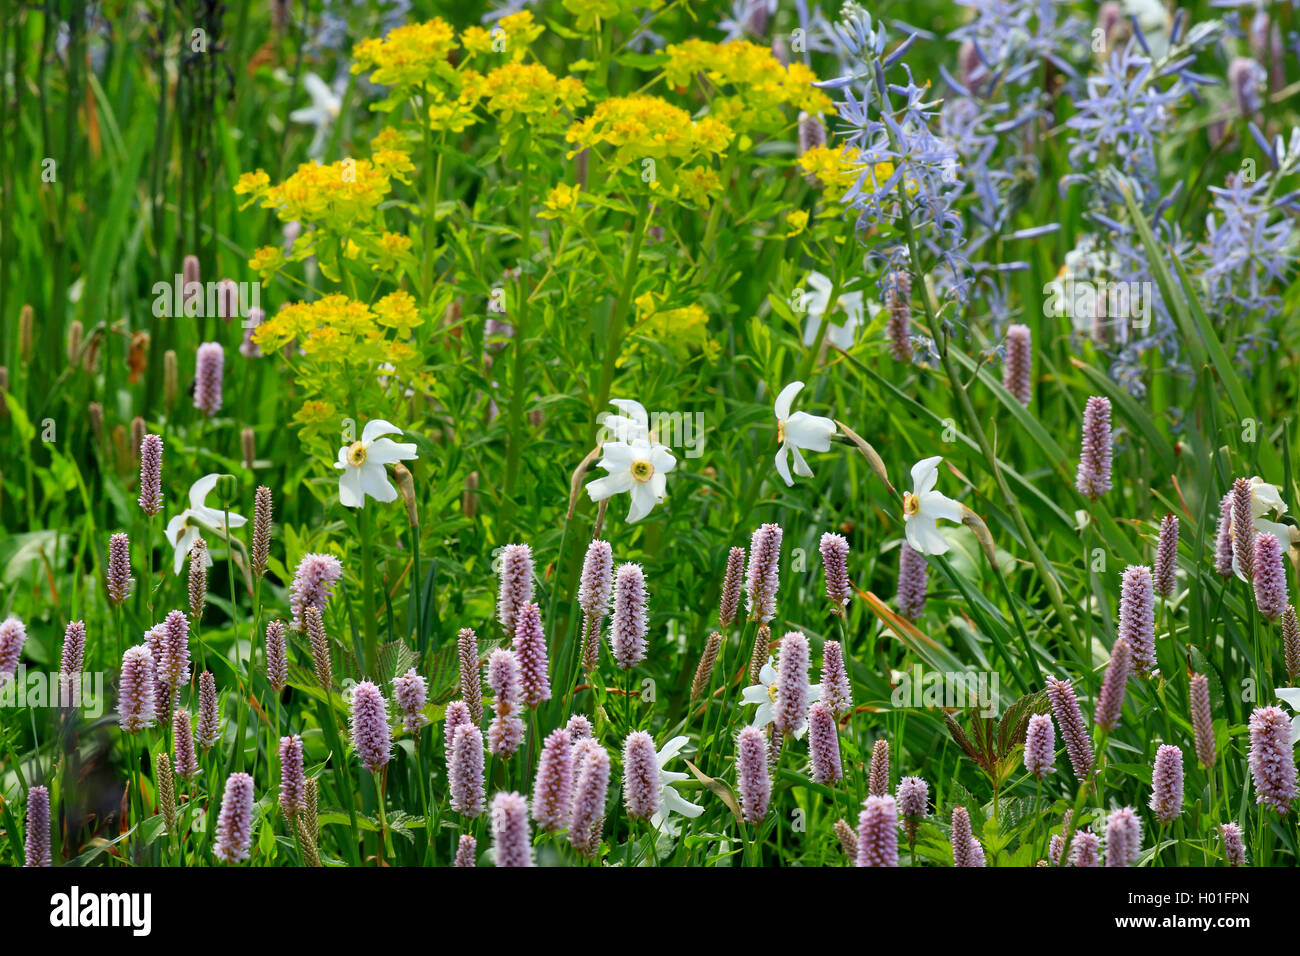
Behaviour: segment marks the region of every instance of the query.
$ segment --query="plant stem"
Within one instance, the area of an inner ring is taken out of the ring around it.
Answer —
[[[375,581],[374,560],[369,512],[364,505],[358,511],[359,536],[362,550],[362,566],[363,576],[362,589],[363,609],[364,659],[362,663],[362,673],[378,680],[378,625],[375,601]]]

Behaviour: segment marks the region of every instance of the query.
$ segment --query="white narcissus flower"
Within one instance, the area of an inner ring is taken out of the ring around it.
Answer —
[[[802,477],[812,477],[812,472],[801,453],[801,449],[822,452],[830,450],[830,440],[837,430],[835,423],[829,418],[811,415],[802,411],[791,413],[790,409],[795,396],[805,387],[803,382],[797,381],[786,386],[779,394],[775,402],[775,414],[778,424],[778,440],[781,445],[775,457],[776,469],[788,486],[793,486],[788,459],[793,455],[794,473]]]
[[[388,480],[385,466],[401,460],[417,459],[416,446],[412,443],[398,443],[380,436],[402,433],[400,429],[385,420],[371,420],[364,428],[361,439],[340,448],[334,467],[343,471],[339,483],[340,502],[347,507],[359,508],[363,506],[366,494],[380,502],[390,502],[398,498],[398,492]]]
[[[937,521],[941,519],[961,523],[963,519],[962,506],[954,500],[934,490],[937,481],[938,465],[943,459],[939,455],[920,461],[911,468],[913,490],[904,494],[903,506],[906,538],[913,550],[924,555],[943,555],[949,548],[949,542],[937,528]]]
[[[630,443],[620,442],[608,442],[603,445],[603,456],[597,464],[610,474],[587,483],[586,489],[592,501],[599,501],[623,492],[629,492],[631,502],[627,518],[629,523],[634,523],[649,514],[657,503],[663,500],[666,494],[666,475],[676,466],[676,459],[665,446],[639,439]]]
[[[876,302],[865,302],[861,291],[841,293],[834,304],[830,300],[833,284],[827,276],[815,271],[809,274],[806,284],[810,290],[804,292],[800,304],[807,316],[803,336],[804,346],[814,345],[821,322],[838,307],[844,313],[845,319],[843,325],[832,325],[827,321],[825,341],[842,350],[848,350],[856,343],[858,332],[864,321],[864,307],[873,317],[882,307]]]
[[[1269,520],[1263,517],[1271,513],[1279,519],[1288,512],[1288,507],[1281,497],[1279,489],[1274,485],[1264,482],[1258,475],[1250,478],[1252,515],[1257,533],[1273,534],[1285,549],[1292,543],[1292,526]]]
[[[222,474],[214,473],[205,476],[194,482],[189,493],[190,506],[170,520],[165,530],[165,537],[174,549],[174,573],[179,574],[195,541],[202,536],[202,531],[207,530],[218,533],[223,537],[227,536],[227,516],[230,528],[242,527],[248,519],[239,515],[208,507],[205,502],[207,496],[215,487]],[[206,564],[212,567],[213,561],[209,550],[206,554]]]
[[[612,399],[609,403],[620,409],[621,415],[607,414],[601,424],[613,434],[613,440],[628,443],[639,440],[650,441],[649,416],[644,406],[634,400],[622,399]]]
[[[760,683],[744,688],[742,692],[742,704],[756,704],[757,708],[750,726],[762,728],[775,721],[775,704],[777,693],[777,672],[770,658],[761,668],[759,676]],[[822,683],[809,684],[808,706],[822,699]],[[795,736],[800,739],[806,734],[809,722],[805,721],[803,727]]]
[[[308,72],[303,77],[302,83],[312,101],[312,106],[292,111],[289,115],[290,121],[315,127],[315,135],[308,149],[308,156],[318,160],[323,153],[328,136],[341,111],[342,100],[336,90],[314,73]]]
[[[660,808],[651,816],[651,824],[658,830],[673,836],[677,831],[671,820],[671,815],[676,814],[693,819],[703,813],[704,807],[689,802],[678,792],[674,784],[688,779],[688,773],[665,771],[665,764],[678,755],[688,742],[687,736],[677,736],[666,742],[657,754],[657,763],[659,771],[659,786]]]
[[[631,502],[627,518],[629,523],[634,523],[649,514],[666,496],[666,476],[676,466],[676,459],[667,447],[659,443],[650,433],[648,416],[643,406],[633,400],[618,399],[610,401],[626,415],[607,415],[601,424],[617,438],[602,445],[603,456],[596,464],[610,474],[586,483],[586,489],[592,501],[600,501],[624,492],[629,493]]]

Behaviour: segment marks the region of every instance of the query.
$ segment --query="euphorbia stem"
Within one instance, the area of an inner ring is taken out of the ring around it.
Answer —
[[[509,427],[505,481],[505,498],[511,500],[516,485],[522,442],[522,412],[524,392],[524,362],[526,346],[528,298],[526,283],[531,252],[531,215],[528,173],[530,141],[526,135],[521,146],[522,164],[519,190],[521,195],[520,210],[521,251],[519,255],[520,271],[518,282],[519,291],[517,308],[511,308],[508,313],[513,321],[511,389],[509,408]]]
[[[645,229],[648,207],[646,203],[638,206],[632,237],[624,263],[622,284],[610,318],[604,358],[602,366],[600,382],[594,402],[594,409],[598,412],[608,404],[617,360],[620,353],[623,334],[623,316],[629,305],[636,276],[636,267]],[[594,442],[598,427],[594,417],[589,427],[588,443]]]
[[[363,580],[362,591],[364,623],[364,660],[362,664],[363,673],[378,678],[377,666],[378,626],[375,606],[374,563],[369,514],[364,506],[358,510],[358,526],[362,552],[362,564]]]

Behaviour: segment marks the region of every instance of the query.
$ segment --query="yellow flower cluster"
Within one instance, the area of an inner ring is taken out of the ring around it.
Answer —
[[[296,417],[307,426],[317,413],[330,417],[329,397],[336,388],[340,374],[372,373],[393,376],[408,384],[427,385],[431,378],[422,368],[421,354],[406,338],[426,321],[409,292],[397,291],[381,298],[371,306],[338,293],[315,301],[290,304],[262,323],[253,333],[253,339],[262,351],[268,353],[292,345],[301,351],[304,365],[297,379],[312,398]],[[386,336],[385,329],[391,329],[397,337]]]
[[[662,309],[652,293],[647,292],[636,298],[637,322],[632,331],[634,335],[653,341],[669,351],[678,361],[686,361],[693,352],[701,352],[707,360],[713,361],[720,354],[721,346],[708,337],[708,314],[701,306],[695,304],[669,309]],[[647,349],[646,345],[634,340],[628,351],[629,357]],[[626,362],[620,358],[618,363],[621,367]]]
[[[830,112],[833,105],[829,97],[812,85],[817,79],[816,75],[802,63],[783,66],[768,49],[745,41],[713,43],[697,39],[667,46],[668,61],[664,68],[665,78],[674,87],[687,87],[695,75],[702,73],[714,87],[734,89],[736,95],[714,97],[711,101],[711,112],[736,129],[753,130],[771,130],[780,128],[787,122],[781,107],[788,107],[814,114]]]
[[[462,33],[461,41],[469,57],[499,53],[504,53],[510,61],[517,62],[525,56],[529,46],[543,33],[543,27],[534,23],[532,11],[523,10],[502,18],[489,30],[479,26],[471,26]]]
[[[613,147],[612,162],[619,171],[636,174],[666,198],[682,197],[696,204],[707,204],[708,197],[722,189],[717,174],[709,165],[713,157],[724,152],[734,136],[730,128],[710,116],[695,122],[685,110],[653,96],[613,97],[599,104],[590,116],[569,128],[565,139],[575,146],[570,155],[600,145]],[[674,160],[661,166],[652,161],[665,159]]]
[[[533,12],[525,10],[502,18],[489,29],[478,26],[468,27],[459,38],[466,55],[458,68],[448,58],[458,46],[453,29],[442,19],[397,28],[381,39],[365,40],[354,48],[353,73],[373,71],[370,78],[373,83],[395,87],[387,98],[373,107],[386,113],[400,106],[409,95],[416,94],[425,101],[429,127],[436,131],[459,133],[479,120],[476,109],[481,106],[504,123],[519,119],[531,127],[558,130],[564,122],[562,114],[585,104],[588,95],[581,81],[572,77],[558,78],[540,64],[523,62],[530,45],[543,33],[543,27],[535,22]],[[502,56],[506,62],[484,73],[465,65],[473,60]]]
[[[418,88],[439,79],[446,80],[455,72],[448,55],[457,47],[453,28],[444,20],[435,18],[424,23],[404,25],[395,29],[382,38],[363,40],[354,47],[351,71],[356,74],[372,71],[371,81],[379,85],[392,86],[405,90]]]
[[[576,209],[581,195],[579,188],[562,182],[553,187],[543,203],[546,210],[538,213],[540,218],[558,218]]]
[[[844,150],[841,146],[818,146],[808,150],[798,158],[798,164],[805,174],[817,180],[823,188],[835,187],[842,191],[847,189],[856,179],[859,167],[856,161],[860,153],[855,149]]]
[[[398,271],[400,266],[414,261],[411,237],[402,234],[385,232],[380,235],[374,248],[375,258],[372,268],[377,272]]]
[[[532,128],[556,129],[563,121],[562,112],[570,112],[587,102],[587,92],[581,81],[573,77],[558,78],[543,66],[535,63],[512,62],[492,70],[484,76],[470,75],[466,77],[466,89],[471,90],[487,110],[503,122],[508,123],[517,117],[523,119]]]
[[[565,138],[580,149],[606,143],[616,149],[615,162],[643,157],[687,159],[724,152],[733,137],[732,129],[709,116],[695,123],[686,111],[655,96],[613,97],[599,104],[588,118],[571,127]]]
[[[274,210],[281,221],[309,222],[343,231],[352,227],[359,221],[369,221],[378,205],[391,193],[391,179],[409,182],[408,174],[414,170],[409,155],[399,150],[377,152],[372,159],[345,159],[325,166],[315,161],[303,164],[283,183],[272,187],[266,174],[261,170],[241,176],[235,187],[236,194],[250,196],[249,204],[260,199],[261,207]]]
[[[277,351],[293,342],[308,356],[327,363],[351,363],[360,364],[382,361],[382,329],[369,305],[335,293],[315,301],[290,304],[265,320],[253,333],[253,339],[263,352]]]
[[[393,179],[408,184],[415,169],[400,133],[388,127],[373,139],[371,159],[345,159],[332,164],[304,163],[280,185],[272,185],[263,169],[243,174],[234,187],[236,194],[249,197],[242,208],[259,201],[263,208],[272,209],[282,222],[296,221],[306,227],[288,255],[277,245],[256,249],[248,264],[266,280],[291,262],[323,254],[330,260],[320,262],[331,278],[338,278],[334,268],[338,256],[356,260],[366,251],[376,271],[393,271],[412,257],[410,237],[385,231],[379,206],[391,195]]]

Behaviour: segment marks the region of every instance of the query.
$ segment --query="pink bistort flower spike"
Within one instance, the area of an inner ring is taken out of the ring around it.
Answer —
[[[333,592],[334,586],[342,575],[342,565],[338,558],[332,555],[320,553],[307,553],[299,562],[290,590],[290,601],[293,617],[293,626],[297,629],[303,629],[306,608],[317,606],[323,613]]]
[[[927,814],[928,800],[928,785],[922,778],[915,776],[906,776],[900,780],[896,793],[897,810],[903,821],[903,828],[910,842],[915,840],[920,823]]]
[[[1273,534],[1257,534],[1255,540],[1255,549],[1253,559],[1253,586],[1256,605],[1261,615],[1271,622],[1281,618],[1288,605],[1288,598],[1286,586],[1286,573],[1283,563],[1282,546]]]
[[[868,794],[879,796],[889,792],[890,763],[889,765],[890,751],[888,740],[881,738],[875,741],[869,766],[868,781]]]
[[[449,749],[448,774],[451,808],[464,817],[476,817],[484,811],[485,794],[483,737],[478,727],[470,724],[461,724],[454,728],[452,745]]]
[[[533,793],[532,806],[533,819],[547,832],[554,833],[569,825],[572,809],[572,742],[567,730],[558,727],[546,738],[538,764]]]
[[[985,863],[982,847],[973,836],[968,811],[963,807],[959,806],[954,808],[951,819],[951,840],[955,867],[983,867]]]
[[[407,733],[417,734],[429,721],[423,712],[427,699],[427,682],[412,666],[404,675],[394,678],[393,683],[394,698],[403,715],[403,726]]]
[[[535,603],[529,602],[518,608],[513,646],[520,669],[523,703],[532,710],[551,698],[551,691],[548,672],[549,666],[547,646],[539,608]]]
[[[572,742],[576,744],[579,740],[593,738],[593,726],[585,714],[577,713],[571,715],[566,724],[566,729]]]
[[[1094,760],[1093,750],[1071,682],[1049,677],[1047,681],[1048,695],[1052,710],[1066,745],[1068,756],[1077,779],[1083,781],[1090,775]]]
[[[497,867],[533,867],[532,847],[529,829],[527,801],[517,792],[495,794],[491,806],[494,862]]]
[[[190,681],[189,621],[183,611],[174,610],[169,613],[164,621],[160,655],[156,663],[159,679],[165,683],[173,694]]]
[[[1300,619],[1294,606],[1289,604],[1284,610],[1281,620],[1281,624],[1284,664],[1288,677],[1288,686],[1294,686],[1300,682]]]
[[[27,637],[24,621],[10,614],[0,625],[0,687],[4,687],[16,674]]]
[[[837,784],[842,778],[843,774],[837,727],[834,716],[826,703],[819,701],[812,705],[809,711],[809,746],[812,779],[818,783],[830,786]]]
[[[783,530],[779,524],[769,523],[761,526],[752,535],[747,572],[747,606],[751,620],[767,624],[776,614],[776,596],[779,585],[779,572],[780,552]]]
[[[268,623],[266,630],[266,671],[268,682],[276,694],[281,694],[288,681],[288,669],[285,638],[285,630],[283,622],[279,620],[273,620]]]
[[[1284,816],[1289,812],[1291,803],[1298,795],[1296,766],[1291,737],[1291,723],[1284,711],[1274,705],[1254,709],[1249,721],[1250,742],[1249,766],[1256,794],[1256,803],[1269,805]]]
[[[160,436],[148,433],[143,439],[140,446],[140,491],[138,503],[143,513],[149,517],[154,517],[162,511],[161,471],[164,444]]]
[[[1233,576],[1233,552],[1234,544],[1232,531],[1233,491],[1228,491],[1221,500],[1219,520],[1216,537],[1215,572],[1222,577],[1227,578]]]
[[[776,693],[773,710],[773,723],[782,734],[796,737],[801,735],[805,727],[809,703],[809,654],[807,638],[801,633],[791,631],[782,638],[779,651],[776,680]]]
[[[897,808],[893,796],[867,796],[859,817],[856,867],[898,867],[897,820]]]
[[[1253,496],[1250,481],[1245,478],[1236,478],[1232,487],[1232,525],[1233,555],[1236,569],[1246,581],[1251,581],[1253,577],[1255,534],[1252,500]]]
[[[517,659],[513,652],[498,648],[489,656],[488,673],[488,683],[494,694],[494,706],[495,716],[489,728],[489,749],[493,755],[507,757],[517,752],[523,737],[524,727],[518,713],[522,706],[522,688]]]
[[[593,740],[584,739],[583,746],[574,748],[575,763],[578,763],[569,830],[569,840],[579,854],[589,859],[594,858],[599,848],[604,819],[606,800],[610,775],[609,757],[604,748]]]
[[[1167,599],[1171,598],[1174,594],[1176,584],[1177,554],[1179,538],[1179,522],[1177,516],[1168,513],[1161,521],[1155,563],[1153,573],[1153,585],[1155,593]]]
[[[1036,714],[1030,717],[1027,727],[1023,758],[1025,770],[1039,780],[1054,771],[1055,751],[1055,732],[1051,717],[1046,714]]]
[[[370,681],[361,681],[353,690],[351,712],[351,733],[359,761],[364,768],[373,773],[379,773],[391,758],[391,733],[388,721],[386,700],[378,687]]]
[[[153,726],[155,722],[154,673],[153,658],[148,646],[143,644],[128,649],[123,657],[119,686],[119,723],[123,732],[134,733]]]
[[[477,843],[475,837],[471,835],[465,834],[460,836],[453,866],[457,868],[472,868],[477,866]]]
[[[844,718],[853,711],[853,701],[849,679],[841,645],[838,641],[828,640],[823,643],[823,659],[821,689],[821,699],[828,707],[833,717],[837,720]]]
[[[735,620],[738,612],[742,581],[745,570],[746,553],[744,547],[732,547],[729,551],[724,576],[719,605],[719,628],[725,632]]]
[[[219,700],[214,677],[210,671],[204,671],[200,676],[199,682],[200,700],[199,718],[196,730],[196,738],[205,751],[213,746],[221,739],[222,731]]]
[[[1131,807],[1123,807],[1110,813],[1107,821],[1105,834],[1106,838],[1105,867],[1130,867],[1135,865],[1141,851],[1142,836],[1140,820]]]
[[[187,710],[179,708],[173,712],[173,735],[174,771],[176,776],[186,780],[192,779],[198,774],[199,768],[190,716]]]
[[[608,611],[613,581],[613,564],[612,549],[609,543],[596,538],[588,546],[584,560],[580,579],[578,599],[580,606],[587,617],[596,619],[597,626]]]
[[[1079,493],[1094,501],[1110,491],[1112,486],[1111,470],[1112,464],[1111,405],[1106,397],[1094,396],[1088,399],[1085,407],[1081,443],[1081,454],[1076,477],[1076,487]]]
[[[196,537],[190,548],[188,558],[188,605],[190,613],[197,625],[201,620],[206,606],[208,551],[206,542],[200,537]]]
[[[471,721],[476,725],[480,725],[483,713],[482,692],[482,678],[476,632],[470,628],[463,628],[458,632],[457,639],[461,697],[470,712]]]
[[[819,546],[824,569],[826,594],[832,605],[832,613],[843,617],[845,607],[849,602],[852,591],[848,577],[847,566],[849,547],[847,540],[840,534],[828,532],[822,535]]]
[[[1003,373],[1003,385],[1023,406],[1028,407],[1033,396],[1032,363],[1032,342],[1030,328],[1022,324],[1014,324],[1007,327],[1005,357]]]
[[[614,589],[614,602],[610,635],[610,650],[619,667],[627,671],[645,659],[647,651],[647,597],[643,570],[639,564],[625,563],[618,568]]]
[[[625,811],[630,818],[636,820],[649,820],[660,807],[660,781],[657,754],[653,738],[645,731],[632,731],[625,740],[623,765],[624,769],[623,791]]]
[[[890,354],[895,361],[909,363],[914,357],[910,326],[910,300],[912,281],[910,273],[906,270],[899,269],[890,273],[884,293],[884,304],[888,314],[886,333],[890,343]]]
[[[204,342],[197,348],[193,406],[210,419],[220,412],[223,403],[222,390],[222,381],[224,365],[224,350],[219,342]]]
[[[1223,845],[1225,861],[1232,867],[1238,867],[1246,865],[1246,854],[1241,827],[1236,822],[1227,822],[1219,825]]]
[[[70,621],[65,629],[65,634],[61,652],[59,677],[60,695],[59,705],[65,707],[74,707],[80,704],[80,691],[84,666],[85,636],[85,626],[83,621]]]
[[[280,807],[287,817],[294,818],[303,805],[305,790],[303,743],[299,734],[280,737],[279,746],[281,782],[280,789]]]
[[[1131,662],[1131,649],[1128,641],[1121,637],[1116,639],[1112,648],[1110,659],[1098,696],[1094,716],[1094,723],[1104,731],[1109,732],[1119,726]]]
[[[1158,747],[1153,767],[1152,793],[1149,806],[1160,823],[1167,825],[1173,822],[1182,812],[1183,796],[1183,779],[1182,750],[1176,746],[1165,744]]]
[[[757,826],[767,814],[771,790],[771,782],[767,761],[766,740],[761,730],[750,726],[742,729],[737,737],[736,766],[738,787],[742,801],[742,812],[744,820],[752,826]]]
[[[108,558],[105,576],[105,585],[111,604],[121,605],[130,597],[135,582],[130,573],[129,538],[125,533],[115,533],[110,537]]]
[[[51,822],[49,793],[47,787],[40,785],[34,785],[29,788],[27,795],[25,844],[25,867],[48,867],[52,866],[51,849]]]
[[[1190,678],[1189,693],[1190,709],[1194,735],[1194,745],[1198,760],[1204,768],[1215,765],[1217,757],[1208,681],[1205,675],[1193,674]]]
[[[264,576],[268,567],[273,513],[273,500],[271,490],[266,486],[258,486],[255,491],[254,518],[250,556],[251,569],[255,577]]]
[[[1130,566],[1123,572],[1119,613],[1118,636],[1129,643],[1133,670],[1140,676],[1149,676],[1156,668],[1154,633],[1154,596],[1152,574],[1146,566]]]
[[[229,776],[226,783],[217,825],[214,855],[225,863],[236,863],[248,859],[250,853],[252,816],[254,801],[254,781],[248,773],[236,772]]]
[[[1094,868],[1100,866],[1100,841],[1097,835],[1088,830],[1080,830],[1075,833],[1071,843],[1069,861],[1071,866],[1082,868]]]
[[[928,565],[924,556],[917,552],[904,540],[900,545],[900,553],[897,587],[897,605],[900,614],[909,620],[916,621],[923,615],[926,604],[928,584]]]
[[[480,726],[473,719],[465,702],[461,700],[453,700],[447,704],[444,713],[444,743],[446,756],[450,757],[453,747],[455,730],[462,725]]]
[[[514,637],[517,615],[523,606],[532,601],[534,564],[530,546],[526,544],[509,544],[503,549],[499,561],[498,619],[508,637]]]

